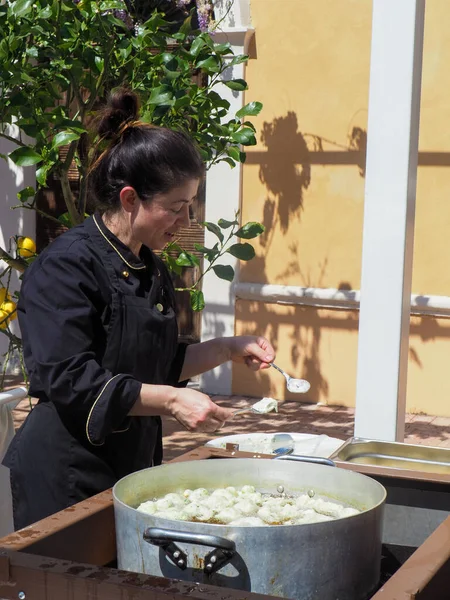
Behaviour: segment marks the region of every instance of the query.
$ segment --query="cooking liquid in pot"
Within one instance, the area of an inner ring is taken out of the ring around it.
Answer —
[[[257,526],[296,525],[327,521],[352,516],[359,513],[357,509],[316,497],[313,489],[302,495],[289,495],[285,493],[283,486],[278,486],[276,494],[258,492],[252,485],[246,485],[241,488],[229,487],[208,491],[205,487],[193,490],[187,489],[180,493],[170,493],[158,499],[149,500],[140,504],[136,510],[161,518],[235,526]]]

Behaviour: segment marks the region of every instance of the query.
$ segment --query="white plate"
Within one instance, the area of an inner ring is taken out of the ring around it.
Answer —
[[[323,457],[327,458],[333,454],[345,441],[339,439],[330,437],[324,434],[320,435],[315,435],[303,433],[289,433],[294,440],[295,445],[293,453],[301,455]],[[243,451],[268,454],[272,454],[271,449],[271,441],[275,433],[251,433],[249,434],[240,434],[221,437],[209,441],[204,445],[219,448],[225,448],[227,443],[235,443],[239,444],[239,450]]]

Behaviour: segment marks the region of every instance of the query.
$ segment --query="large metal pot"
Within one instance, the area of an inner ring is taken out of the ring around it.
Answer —
[[[366,600],[377,585],[380,571],[382,518],[386,492],[382,485],[366,476],[329,466],[265,459],[218,459],[173,463],[136,472],[120,480],[113,488],[116,527],[118,568],[148,574],[233,588],[297,600]],[[261,491],[274,493],[281,484],[287,493],[298,494],[314,490],[317,495],[352,505],[363,511],[357,515],[333,521],[303,525],[251,527],[236,527],[164,519],[140,512],[135,509],[141,502],[173,492],[202,487],[214,489],[231,485],[238,487],[249,484]]]

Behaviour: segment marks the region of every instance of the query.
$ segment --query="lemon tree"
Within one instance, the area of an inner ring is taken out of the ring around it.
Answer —
[[[173,0],[25,0],[0,1],[0,136],[14,144],[14,149],[7,155],[0,155],[21,167],[35,167],[36,185],[25,188],[18,193],[18,207],[35,210],[38,192],[47,186],[50,177],[59,182],[67,211],[58,219],[38,209],[41,216],[68,227],[81,223],[87,213],[87,180],[90,141],[88,127],[94,111],[104,100],[111,89],[118,85],[130,87],[142,100],[142,120],[171,128],[188,130],[197,143],[207,167],[224,161],[231,167],[245,160],[244,147],[256,145],[255,128],[250,120],[262,110],[261,102],[250,102],[235,114],[230,113],[230,102],[219,93],[223,85],[229,86],[234,95],[244,93],[248,84],[242,79],[225,77],[235,66],[249,60],[247,55],[235,55],[229,43],[217,43],[209,32],[200,30],[198,25],[209,21],[203,11],[210,10],[213,3]],[[223,219],[221,224],[209,223],[203,225],[216,233],[219,242],[212,248],[196,247],[202,270],[204,258],[219,278],[233,278],[232,268],[216,264],[225,251],[242,260],[249,260],[254,255],[248,242],[223,246],[221,237],[228,226]],[[30,237],[14,237],[10,248],[0,247],[0,283],[7,289],[11,268],[22,273],[36,256],[36,245]],[[178,257],[167,261],[170,269],[176,270],[193,265],[199,259],[177,248]],[[10,326],[16,312],[7,304],[0,326],[0,331],[9,336],[11,345],[20,343],[11,331]],[[190,289],[192,309],[201,310],[205,304],[199,286]],[[75,166],[79,181],[76,197],[69,182],[69,173]],[[13,123],[25,134],[16,139],[8,128]],[[259,236],[260,231],[253,227],[252,232]],[[2,273],[2,260],[8,267]]]

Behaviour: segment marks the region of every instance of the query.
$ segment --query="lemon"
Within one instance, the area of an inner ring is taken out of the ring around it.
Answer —
[[[17,309],[16,311],[17,306],[15,302],[11,301],[6,301],[8,302],[3,302],[0,306],[0,310],[1,310],[9,315],[9,321],[11,321],[17,318]]]
[[[9,320],[8,317],[8,313],[2,309],[0,309],[0,329],[6,329],[8,325]]]
[[[11,298],[7,291],[8,290],[4,287],[0,287],[0,305],[7,301],[11,300]]]
[[[24,258],[28,258],[32,256],[36,253],[36,245],[33,239],[28,237],[19,237],[17,240],[17,252],[20,257]]]

